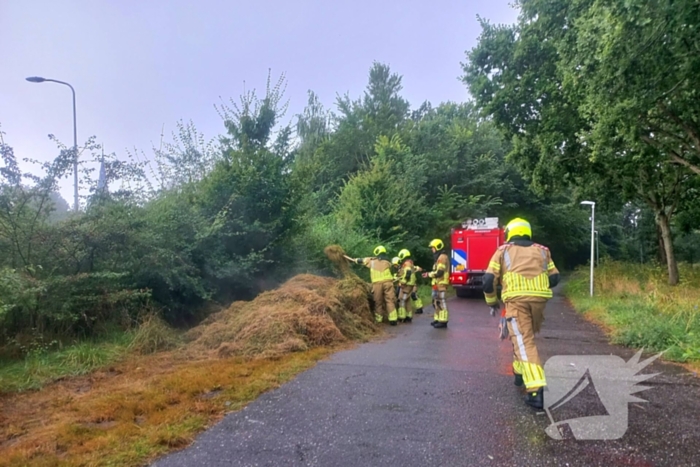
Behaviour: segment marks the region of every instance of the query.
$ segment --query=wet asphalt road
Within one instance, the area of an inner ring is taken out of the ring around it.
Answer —
[[[155,462],[156,467],[199,466],[424,466],[700,466],[700,380],[680,367],[656,362],[641,372],[662,373],[643,384],[653,387],[638,395],[649,402],[629,404],[629,427],[622,439],[605,441],[553,440],[544,432],[549,423],[548,416],[524,405],[521,393],[512,383],[510,342],[497,339],[497,318],[491,318],[482,300],[456,299],[450,302],[451,315],[448,330],[431,328],[432,313],[416,316],[413,323],[387,329],[391,338],[335,354],[287,384],[264,395],[241,411],[227,415],[219,424],[199,436],[191,447]],[[544,360],[555,355],[615,354],[627,361],[635,351],[608,344],[602,332],[576,315],[559,295],[548,303],[543,331],[538,335],[538,346]],[[586,405],[585,394],[578,401]]]

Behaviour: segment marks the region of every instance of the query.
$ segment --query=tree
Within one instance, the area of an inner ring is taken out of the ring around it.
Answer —
[[[700,4],[694,1],[660,0],[649,1],[641,0],[601,2],[578,0],[571,3],[565,11],[573,26],[564,35],[557,48],[561,56],[559,65],[567,92],[579,94],[581,98],[580,111],[591,124],[589,143],[593,152],[604,151],[619,141],[632,150],[647,144],[657,150],[670,162],[681,165],[700,175],[700,108],[696,105],[700,94],[700,83],[697,78],[700,71],[700,46],[697,40],[700,24]]]
[[[59,192],[55,191],[49,194],[49,198],[53,206],[53,212],[49,216],[49,222],[57,222],[61,221],[65,219],[69,216],[70,212],[70,207],[67,201],[61,196]]]
[[[160,184],[160,189],[167,190],[188,185],[200,180],[211,171],[219,157],[213,140],[206,140],[203,134],[198,131],[192,121],[187,122],[179,121],[176,125],[176,132],[172,132],[172,142],[161,142],[160,147],[154,148],[155,158],[158,169],[157,179]]]
[[[690,186],[684,172],[670,165],[669,149],[632,141],[620,131],[626,124],[620,113],[634,114],[627,109],[608,114],[608,124],[600,125],[596,112],[609,104],[603,99],[596,101],[593,97],[611,89],[594,80],[584,85],[585,75],[579,72],[595,60],[596,55],[571,55],[577,43],[585,39],[585,28],[581,29],[593,2],[585,0],[572,3],[561,0],[522,0],[518,24],[513,26],[494,26],[482,21],[483,31],[477,46],[468,53],[464,79],[479,105],[513,140],[513,148],[509,156],[529,177],[532,185],[541,193],[569,186],[575,187],[574,197],[593,192],[600,201],[620,207],[625,201],[644,200],[654,209],[666,254],[670,284],[678,283],[678,270],[674,260],[670,223],[677,208],[675,199],[688,196]]]
[[[265,96],[259,99],[254,92],[245,93],[239,101],[220,107],[228,135],[221,137],[222,158],[202,182],[198,205],[208,222],[208,227],[198,234],[202,248],[207,251],[205,274],[216,286],[222,298],[230,298],[239,293],[254,293],[269,279],[275,266],[283,262],[283,241],[289,234],[294,216],[294,208],[290,194],[291,130],[289,126],[282,127],[275,133],[276,123],[283,117],[285,106],[282,102],[284,81],[283,75],[273,86],[269,78]]]
[[[500,201],[507,198],[509,206],[516,202],[520,191],[515,187],[521,177],[505,163],[507,145],[499,131],[491,121],[480,119],[478,112],[472,104],[444,103],[435,108],[424,108],[406,129],[408,143],[414,153],[418,154],[424,162],[425,189],[430,192],[445,186],[462,195],[479,195],[485,198],[480,212],[471,214],[493,215],[486,204],[486,200]]]
[[[331,207],[324,201],[336,195],[350,176],[367,167],[374,155],[374,146],[379,136],[390,137],[401,133],[401,129],[407,120],[410,104],[399,95],[402,89],[401,76],[391,72],[388,66],[375,62],[370,69],[368,83],[362,98],[352,100],[347,94],[336,99],[337,114],[332,114],[330,121],[333,132],[326,138],[318,139],[309,147],[303,144],[294,170],[305,174],[303,184],[321,193],[317,210],[327,213]],[[329,115],[320,108],[318,103],[311,95],[309,103],[300,121],[301,137],[312,128],[321,128]],[[303,143],[309,142],[307,136]]]
[[[52,161],[41,164],[45,175],[25,174],[20,170],[12,147],[4,142],[4,133],[0,132],[0,157],[4,165],[0,168],[0,237],[7,248],[7,253],[0,261],[12,268],[21,268],[29,272],[35,271],[34,267],[43,262],[45,253],[51,250],[53,238],[50,238],[46,231],[46,223],[54,208],[52,198],[56,192],[58,180],[66,174],[70,168],[73,155],[71,150],[62,150],[59,156]]]
[[[391,244],[415,242],[415,233],[426,227],[423,215],[426,211],[424,199],[419,190],[420,182],[416,179],[405,175],[414,171],[421,173],[415,166],[410,150],[397,135],[391,138],[380,136],[375,145],[376,156],[372,158],[369,168],[352,176],[343,188],[334,207],[334,212],[343,227],[367,233]]]
[[[307,147],[314,148],[321,142],[328,139],[331,134],[331,122],[332,116],[330,112],[326,111],[323,105],[319,100],[318,96],[312,91],[308,91],[308,102],[302,114],[297,115],[296,132],[302,148]]]
[[[558,52],[551,36],[560,28],[565,28],[565,16],[556,9],[561,5],[551,6],[555,13],[545,15],[542,11],[528,12],[525,7],[532,2],[520,2],[522,10],[518,25],[509,26],[495,26],[481,19],[482,32],[477,46],[467,53],[467,62],[462,64],[464,72],[463,80],[474,97],[476,104],[513,141],[509,159],[517,166],[536,191],[543,193],[571,185],[584,185],[592,163],[587,156],[588,149],[578,137],[578,132],[587,129],[587,124],[577,111],[576,103],[563,90],[557,67]]]

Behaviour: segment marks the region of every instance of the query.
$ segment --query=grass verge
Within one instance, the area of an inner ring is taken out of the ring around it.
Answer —
[[[39,389],[55,381],[70,377],[85,375],[103,367],[114,364],[131,354],[149,354],[174,348],[181,342],[179,334],[154,315],[147,315],[136,330],[124,332],[120,331],[111,333],[98,339],[85,340],[57,350],[46,350],[32,351],[21,360],[12,360],[0,361],[0,395]]]
[[[23,360],[10,360],[0,362],[0,394],[25,391],[38,389],[52,382],[63,378],[88,374],[97,369],[116,362],[126,354],[128,347],[134,338],[134,333],[118,332],[99,340],[84,341],[59,350],[47,351],[31,351]]]
[[[665,269],[654,266],[609,262],[596,269],[593,298],[589,296],[589,271],[586,267],[573,273],[565,285],[565,292],[577,311],[603,326],[614,343],[655,352],[664,351],[664,359],[691,364],[696,367],[700,360],[700,270],[686,265],[681,266],[681,283],[674,287],[667,285]]]
[[[198,433],[220,419],[225,413],[239,409],[262,393],[279,386],[300,372],[312,366],[337,348],[324,347],[287,355],[278,359],[245,361],[239,358],[191,361],[185,353],[176,351],[132,358],[110,369],[56,383],[38,392],[0,396],[0,466],[113,466],[140,465],[172,450],[188,445]]]
[[[0,395],[0,466],[99,466],[141,465],[169,451],[187,446],[198,433],[230,411],[238,409],[265,391],[277,387],[325,356],[356,341],[364,341],[382,332],[371,315],[366,284],[352,276],[340,280],[300,274],[276,289],[262,294],[250,302],[236,302],[228,308],[212,315],[184,335],[176,333],[153,315],[147,315],[136,332],[111,346],[106,343],[84,343],[64,351],[43,354],[36,365],[42,371],[30,371],[34,356],[19,366],[7,365],[5,370],[8,391]],[[44,385],[55,380],[39,391],[21,393],[16,390]]]

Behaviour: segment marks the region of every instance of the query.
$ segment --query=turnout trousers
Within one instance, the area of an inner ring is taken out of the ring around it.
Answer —
[[[395,291],[393,283],[391,280],[372,283],[373,296],[375,304],[375,319],[378,323],[382,322],[385,316],[389,322],[396,321],[398,319],[395,302],[396,302]]]
[[[413,285],[402,285],[399,289],[399,301],[398,318],[401,320],[408,318],[412,319],[414,311],[420,309],[423,305],[421,300],[417,296],[417,286]]]
[[[544,371],[535,342],[535,333],[539,332],[544,318],[543,312],[546,304],[546,300],[533,297],[517,297],[506,302],[506,318],[514,353],[513,369],[515,374],[521,374],[526,388],[530,392],[546,386],[546,381]]]
[[[449,314],[447,306],[446,297],[446,291],[447,287],[443,285],[438,285],[433,287],[432,294],[432,300],[434,308],[434,321],[441,323],[447,323],[449,320]]]

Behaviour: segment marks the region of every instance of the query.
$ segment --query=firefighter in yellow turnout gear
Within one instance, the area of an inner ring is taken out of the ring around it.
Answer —
[[[446,295],[447,288],[449,285],[449,259],[447,254],[444,249],[445,245],[441,239],[434,239],[429,244],[434,256],[434,263],[432,271],[428,273],[424,273],[422,277],[428,277],[432,279],[431,283],[432,287],[432,299],[434,307],[434,319],[431,325],[435,328],[446,328],[449,320],[449,313],[447,308]]]
[[[397,297],[397,301],[400,295],[400,291],[399,276],[401,268],[400,262],[400,258],[397,256],[392,258],[391,263],[392,263],[393,283],[394,288],[395,292],[395,297]],[[399,316],[399,322],[401,322],[401,318]]]
[[[526,404],[539,409],[543,407],[543,389],[546,384],[544,370],[533,338],[540,330],[544,317],[543,313],[547,300],[553,297],[551,288],[559,283],[559,273],[552,260],[549,249],[532,241],[531,225],[524,219],[516,218],[506,225],[506,243],[497,249],[491,260],[484,278],[484,290],[486,302],[491,308],[492,315],[500,310],[496,288],[499,281],[502,287],[501,295],[506,307],[505,317],[514,352],[513,368],[516,386],[524,385],[527,391]]]
[[[391,269],[392,265],[388,258],[386,248],[380,245],[375,248],[373,257],[361,258],[354,259],[356,263],[363,265],[369,268],[375,306],[375,319],[380,324],[386,316],[390,325],[396,325],[398,319],[395,303],[396,298],[393,283],[393,274]]]
[[[416,281],[417,283],[416,274],[422,269],[414,265],[410,255],[410,250],[404,249],[399,252],[398,257],[402,262],[398,273],[399,287],[399,302],[398,317],[399,321],[408,323],[412,322],[414,307],[416,311],[423,308],[422,302],[416,295],[417,288]]]

